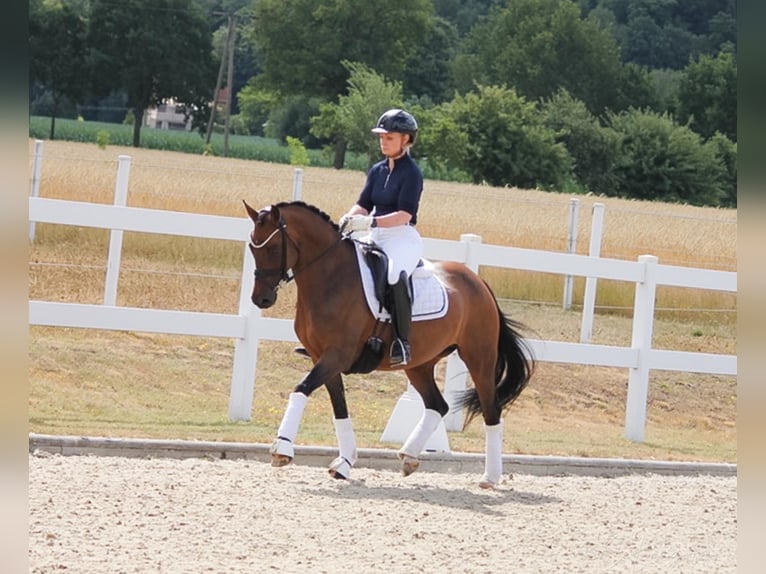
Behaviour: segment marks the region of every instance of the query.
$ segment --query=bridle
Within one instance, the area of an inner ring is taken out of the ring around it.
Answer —
[[[279,277],[279,281],[271,288],[276,292],[280,289],[282,285],[286,284],[293,280],[298,273],[303,271],[308,268],[319,260],[332,250],[341,240],[341,236],[326,249],[316,258],[298,270],[294,270],[287,265],[287,241],[290,240],[299,256],[301,254],[297,244],[290,236],[286,230],[288,225],[284,220],[284,218],[280,216],[277,226],[271,234],[264,240],[260,243],[254,242],[254,229],[250,236],[250,245],[251,249],[260,249],[264,247],[278,234],[281,236],[281,259],[279,268],[263,269],[256,268],[254,272],[254,276],[256,280],[277,276]]]

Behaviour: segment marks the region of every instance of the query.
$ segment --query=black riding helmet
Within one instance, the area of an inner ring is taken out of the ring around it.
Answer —
[[[390,109],[380,116],[375,127],[371,131],[374,133],[387,133],[391,132],[407,134],[410,135],[410,145],[415,142],[418,126],[416,121],[412,114],[400,109]]]

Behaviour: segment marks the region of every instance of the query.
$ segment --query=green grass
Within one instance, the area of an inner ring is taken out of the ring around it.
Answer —
[[[97,144],[106,137],[109,145],[122,146],[133,146],[133,125],[56,118],[54,138],[58,140]],[[293,153],[287,145],[271,138],[230,134],[227,157],[239,159],[263,161],[273,163],[290,164]],[[203,136],[198,131],[168,130],[142,127],[140,140],[141,148],[171,151],[193,154],[202,154],[206,149]],[[420,166],[426,179],[465,182],[471,181],[466,174],[453,169],[434,169],[426,161],[421,161]],[[31,116],[29,122],[29,137],[44,140],[50,137],[50,117]],[[332,150],[306,149],[309,165],[316,167],[333,167]],[[367,156],[352,152],[346,152],[344,170],[366,171],[368,167]],[[215,132],[207,149],[208,153],[217,156],[224,156],[224,135]]]
[[[55,139],[85,143],[97,143],[100,132],[108,134],[109,145],[132,146],[133,140],[133,125],[56,118]],[[277,163],[290,164],[291,152],[288,146],[273,139],[255,136],[232,135],[229,136],[228,157]],[[206,148],[203,135],[195,131],[170,130],[142,127],[140,144],[142,148],[172,151],[194,154],[202,154]],[[50,117],[32,116],[29,123],[29,137],[48,140],[50,133]],[[322,150],[307,150],[311,166],[332,167],[332,156]],[[215,132],[212,136],[208,152],[219,157],[224,155],[224,135]],[[366,158],[356,154],[347,154],[346,165],[347,169],[366,170]]]

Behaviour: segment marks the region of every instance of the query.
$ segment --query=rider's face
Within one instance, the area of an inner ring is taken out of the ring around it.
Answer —
[[[409,140],[409,136],[401,133],[390,132],[379,134],[381,152],[388,157],[398,157],[403,153],[404,147]]]

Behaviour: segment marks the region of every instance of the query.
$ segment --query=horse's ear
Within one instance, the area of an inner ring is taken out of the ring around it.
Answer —
[[[270,217],[272,223],[276,225],[279,223],[280,217],[280,211],[277,205],[271,205],[268,209]]]
[[[248,216],[250,217],[253,222],[255,222],[258,216],[258,212],[253,209],[247,202],[243,200],[243,203],[247,212]]]

